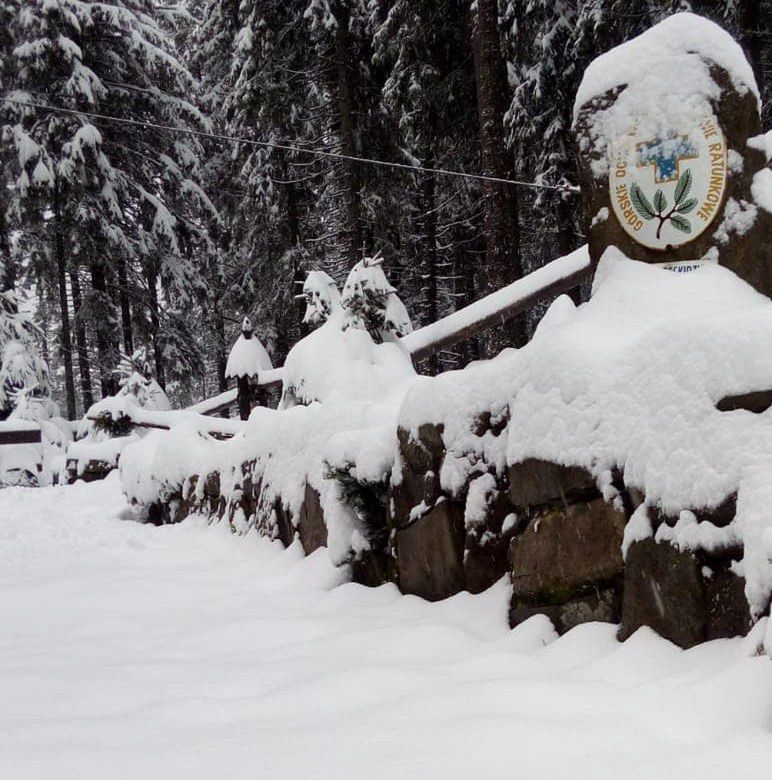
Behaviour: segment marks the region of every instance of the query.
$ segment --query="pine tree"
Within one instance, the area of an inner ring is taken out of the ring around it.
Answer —
[[[303,322],[314,327],[321,325],[329,319],[332,314],[341,309],[340,293],[333,279],[323,271],[309,271],[303,286],[303,298],[306,302],[306,310],[303,318]]]
[[[80,113],[66,113],[33,107],[32,103],[180,127],[205,124],[199,109],[185,97],[195,89],[191,76],[171,52],[168,39],[154,17],[155,5],[149,0],[91,3],[68,0],[35,0],[24,5],[12,27],[18,88],[12,96],[23,105],[6,106],[7,135],[19,156],[14,195],[20,203],[21,226],[54,261],[58,268],[65,360],[71,362],[67,298],[67,270],[72,266],[90,269],[91,289],[81,302],[96,336],[102,393],[113,391],[119,340],[133,347],[130,295],[140,299],[138,320],[147,320],[161,380],[164,367],[164,347],[178,337],[179,321],[167,318],[165,309],[190,305],[204,287],[193,256],[197,247],[208,240],[199,215],[212,207],[198,182],[200,145],[193,140],[142,124],[131,127],[92,119]],[[123,333],[119,328],[118,310],[123,314]],[[69,379],[67,398],[75,394]]]
[[[390,338],[404,336],[412,331],[412,325],[407,310],[397,294],[395,289],[388,281],[382,267],[382,257],[366,257],[354,266],[347,277],[341,297],[341,304],[345,314],[344,329],[353,328],[367,330],[375,342],[379,343]]]
[[[419,4],[406,0],[383,0],[380,22],[373,42],[375,66],[385,71],[382,93],[384,107],[392,121],[404,161],[426,167],[479,171],[479,149],[473,139],[478,131],[475,76],[470,53],[471,30],[468,4],[457,0],[428,0]],[[400,245],[395,257],[387,256],[412,311],[422,324],[430,323],[476,297],[480,251],[484,251],[480,205],[481,191],[477,182],[427,173],[416,175],[399,183],[403,208],[399,216]],[[441,366],[454,367],[459,356],[448,352],[429,362],[426,370],[435,371]]]
[[[38,353],[36,330],[29,315],[22,310],[18,296],[12,289],[0,291],[0,419],[6,419],[23,396],[25,400],[34,399],[45,401],[49,396],[48,368]]]
[[[573,98],[583,71],[576,64],[575,37],[578,4],[573,0],[510,0],[504,10],[509,56],[515,66],[512,70],[514,92],[505,119],[509,143],[518,161],[517,173],[519,178],[547,185],[576,185],[576,164],[571,133]],[[577,194],[569,191],[539,190],[521,193],[523,206],[521,220],[524,270],[531,271],[558,256],[567,254],[581,244],[581,213]]]

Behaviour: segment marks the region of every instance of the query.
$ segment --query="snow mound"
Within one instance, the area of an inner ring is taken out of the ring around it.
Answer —
[[[355,328],[344,329],[344,314],[338,310],[319,328],[296,344],[287,357],[284,368],[284,392],[281,407],[287,408],[297,403],[306,404],[316,401],[340,403],[346,401],[384,400],[404,393],[407,384],[414,379],[415,373],[410,358],[398,344],[390,342],[377,344],[366,330]]]

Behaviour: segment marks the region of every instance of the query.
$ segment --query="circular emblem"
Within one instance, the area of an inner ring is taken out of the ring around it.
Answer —
[[[624,230],[637,242],[651,249],[664,250],[688,243],[704,232],[719,212],[725,189],[727,174],[727,150],[724,136],[717,122],[712,117],[690,131],[665,133],[662,137],[642,138],[633,133],[619,141],[609,175],[610,195],[614,212]]]

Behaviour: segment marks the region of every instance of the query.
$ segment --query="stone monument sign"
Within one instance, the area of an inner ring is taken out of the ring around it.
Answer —
[[[739,45],[720,27],[696,15],[685,13],[672,16],[635,39],[596,59],[587,69],[575,103],[574,127],[579,153],[580,179],[591,256],[596,263],[608,246],[617,246],[627,257],[677,270],[691,270],[707,262],[720,262],[766,294],[772,296],[772,215],[764,189],[772,182],[761,129],[759,93],[752,70]]]

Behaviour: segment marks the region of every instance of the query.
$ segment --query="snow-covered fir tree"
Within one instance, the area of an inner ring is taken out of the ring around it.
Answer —
[[[309,271],[303,286],[302,296],[306,303],[306,308],[303,318],[303,322],[313,327],[319,326],[328,320],[332,314],[341,309],[341,298],[340,293],[333,279],[325,271]]]
[[[118,357],[145,345],[157,379],[180,405],[224,389],[226,359],[240,322],[227,313],[247,310],[278,364],[308,328],[298,297],[307,268],[324,270],[340,287],[356,260],[379,251],[417,324],[432,322],[517,275],[519,263],[531,271],[584,241],[575,194],[517,189],[518,217],[502,188],[439,174],[405,171],[282,148],[286,147],[459,171],[492,173],[545,184],[574,183],[575,155],[569,129],[575,88],[588,61],[677,10],[694,10],[727,27],[746,50],[757,76],[769,116],[772,39],[770,0],[558,0],[424,0],[186,0],[168,5],[149,0],[1,0],[0,5],[0,89],[14,103],[1,104],[0,286],[34,302],[34,322],[40,326],[40,354],[51,366],[49,384],[68,416],[115,388]],[[424,372],[455,367],[515,340],[485,335],[425,362]],[[246,139],[203,138],[152,127],[150,123]],[[89,113],[115,117],[131,125],[92,117]]]
[[[0,419],[7,418],[22,399],[29,407],[34,399],[42,403],[49,399],[49,379],[48,368],[39,353],[38,340],[39,335],[30,317],[20,305],[20,301],[14,290],[7,289],[0,292]]]
[[[167,371],[177,371],[173,346],[183,320],[166,314],[190,305],[205,288],[192,254],[207,238],[199,217],[212,206],[199,184],[199,144],[193,139],[152,127],[148,123],[185,127],[206,125],[204,117],[190,97],[195,95],[195,82],[170,49],[168,38],[154,18],[154,4],[148,0],[97,3],[68,0],[22,2],[13,25],[15,82],[14,103],[4,107],[5,139],[17,152],[17,168],[13,194],[20,225],[34,249],[47,257],[58,279],[69,414],[74,412],[71,325],[68,298],[68,274],[71,269],[87,269],[91,284],[82,301],[82,313],[95,337],[103,394],[113,389],[112,371],[117,361],[119,343],[130,352],[137,337],[151,341],[160,382]],[[135,122],[130,132],[125,126],[71,112],[80,110]]]
[[[382,268],[382,257],[366,257],[357,263],[350,272],[346,280],[341,297],[341,304],[345,314],[344,328],[356,328],[366,330],[377,344],[393,336],[403,336],[412,331],[412,324],[406,308],[398,296],[396,290],[389,282]]]

